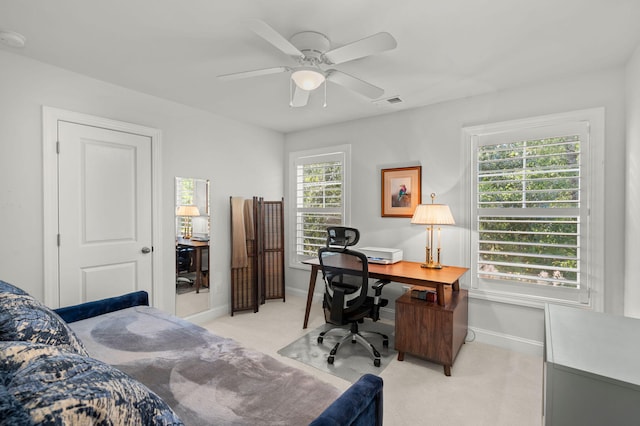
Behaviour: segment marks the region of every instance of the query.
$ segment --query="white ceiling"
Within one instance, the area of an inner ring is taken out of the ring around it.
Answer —
[[[623,65],[640,41],[640,0],[230,0],[0,0],[0,29],[19,32],[27,38],[26,48],[18,49],[0,45],[2,49],[135,90],[285,133],[503,89],[546,79]],[[310,30],[327,34],[335,48],[381,31],[390,32],[398,41],[397,49],[342,64],[335,67],[385,89],[382,99],[398,96],[404,101],[393,106],[385,102],[376,102],[331,83],[327,87],[327,108],[322,107],[322,91],[312,94],[308,107],[289,108],[289,79],[285,73],[233,81],[221,81],[215,77],[220,74],[292,64],[288,57],[247,28],[247,19],[261,19],[287,38],[298,32]]]

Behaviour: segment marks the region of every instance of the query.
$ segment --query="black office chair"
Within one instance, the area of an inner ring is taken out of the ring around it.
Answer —
[[[363,335],[374,334],[381,336],[383,340],[383,347],[387,348],[389,344],[388,336],[375,332],[359,331],[358,323],[364,323],[364,318],[370,318],[374,321],[378,321],[380,307],[388,305],[388,300],[381,298],[382,287],[390,282],[386,280],[377,281],[372,287],[375,291],[374,297],[368,296],[368,288],[369,282],[367,257],[362,253],[346,248],[355,244],[359,239],[359,232],[356,228],[336,227],[327,228],[328,235],[326,247],[319,249],[318,254],[325,284],[325,293],[323,303],[326,322],[339,326],[320,333],[317,339],[318,343],[322,345],[325,335],[338,331],[346,333],[331,350],[327,362],[333,365],[336,354],[343,343],[349,340],[353,343],[358,343],[367,349],[374,361],[374,366],[380,366],[380,353]],[[339,327],[350,324],[350,330]]]
[[[190,278],[183,274],[187,274],[191,271],[193,262],[193,255],[195,250],[191,247],[176,246],[176,287],[181,283],[186,283],[192,286],[195,282]]]
[[[346,247],[356,245],[359,240],[360,235],[358,229],[348,227],[337,226],[333,227],[327,227],[327,234],[326,247],[340,247],[346,249]]]

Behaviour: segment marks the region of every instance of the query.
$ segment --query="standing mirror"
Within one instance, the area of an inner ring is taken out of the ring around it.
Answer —
[[[180,177],[175,178],[175,221],[176,299],[176,316],[185,317],[209,309],[210,294],[209,289],[210,273],[209,260],[210,215],[209,180]]]

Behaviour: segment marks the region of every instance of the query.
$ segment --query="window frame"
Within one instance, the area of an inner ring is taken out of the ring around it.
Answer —
[[[348,227],[350,223],[351,177],[351,144],[340,145],[308,150],[290,152],[289,157],[289,177],[288,181],[289,189],[289,214],[288,212],[289,232],[288,244],[289,250],[289,267],[308,269],[308,266],[302,264],[302,260],[310,258],[297,253],[297,217],[299,210],[297,206],[297,166],[304,164],[309,164],[326,162],[339,160],[342,164],[342,204],[340,213],[342,214],[342,224]]]
[[[467,187],[467,221],[470,231],[466,249],[467,263],[470,267],[470,295],[477,298],[540,308],[547,303],[554,303],[585,307],[600,311],[603,309],[604,267],[604,108],[589,109],[469,127],[462,128],[462,139],[465,147],[464,166],[468,170]],[[488,138],[493,139],[491,143],[509,142],[562,135],[548,133],[552,129],[566,128],[564,127],[586,126],[586,140],[581,142],[581,174],[581,185],[585,190],[582,195],[580,211],[582,231],[580,239],[581,253],[581,281],[588,285],[585,292],[557,287],[530,285],[518,285],[512,282],[482,279],[478,278],[478,247],[477,182],[476,157],[478,144]]]

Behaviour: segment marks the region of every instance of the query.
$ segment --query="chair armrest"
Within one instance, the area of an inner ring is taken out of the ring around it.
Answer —
[[[379,280],[374,284],[372,285],[372,289],[376,290],[375,291],[375,295],[378,296],[380,295],[384,286],[390,283],[390,280]]]
[[[145,291],[139,291],[120,296],[108,298],[60,308],[54,310],[65,322],[69,323],[93,317],[115,311],[120,310],[139,305],[149,305],[148,298],[148,293]]]
[[[333,292],[332,301],[330,309],[329,322],[336,325],[342,325],[344,312],[345,288],[337,287],[337,286],[333,288]]]
[[[381,426],[383,421],[383,381],[380,377],[370,374],[365,374],[342,394],[311,423],[310,426],[331,426],[364,425]]]
[[[370,315],[373,321],[378,321],[380,317],[380,306],[386,306],[387,300],[381,298],[382,288],[391,281],[387,280],[380,280],[375,283],[372,287],[375,291],[373,299],[373,304]]]

